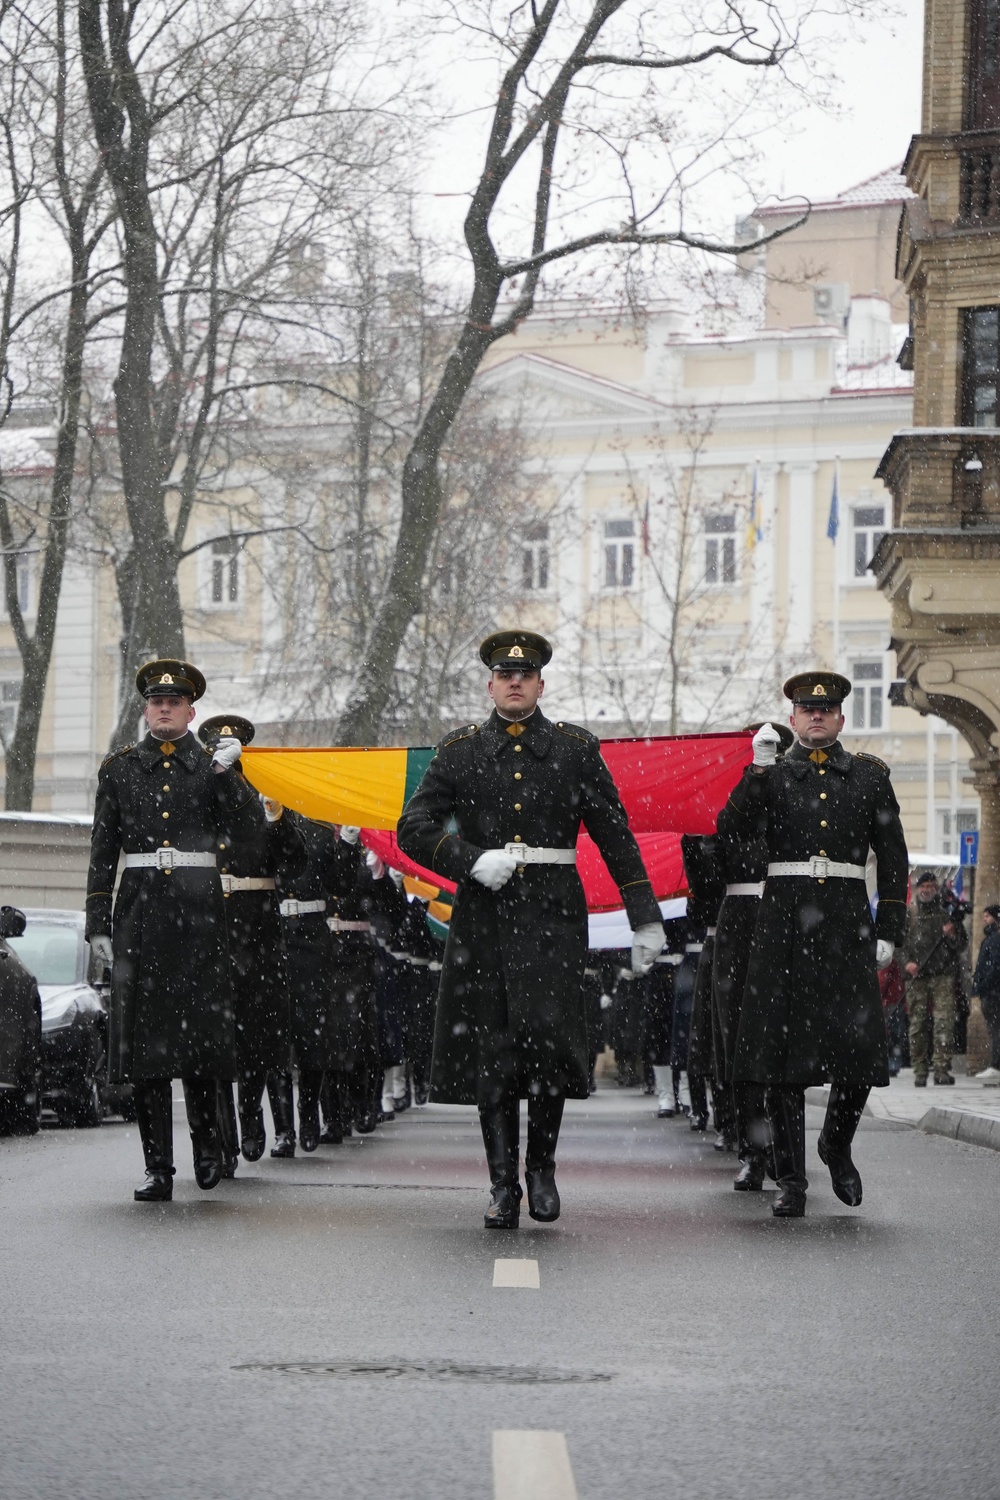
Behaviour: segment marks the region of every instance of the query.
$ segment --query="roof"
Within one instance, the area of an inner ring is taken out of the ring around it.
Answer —
[[[900,166],[895,165],[884,169],[873,176],[847,188],[833,199],[817,201],[810,204],[811,211],[833,211],[846,208],[880,206],[889,206],[907,201],[915,196],[907,185]],[[805,201],[801,203],[770,204],[756,209],[753,215],[755,219],[792,216],[801,212]]]

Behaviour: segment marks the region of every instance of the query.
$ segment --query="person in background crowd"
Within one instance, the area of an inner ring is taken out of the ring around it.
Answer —
[[[331,976],[338,1043],[325,1074],[320,1097],[322,1121],[319,1144],[338,1145],[353,1132],[355,1116],[353,1096],[362,1073],[366,1077],[359,1091],[365,1105],[356,1112],[375,1123],[371,1100],[374,1085],[367,1075],[363,1037],[376,1034],[374,987],[375,948],[366,898],[372,881],[365,862],[366,852],[357,840],[357,829],[336,824],[334,830],[339,840],[340,888],[327,899],[326,924],[330,934]]]
[[[404,1055],[408,1071],[408,1090],[414,1106],[422,1107],[428,1102],[434,1019],[442,945],[432,934],[427,918],[429,898],[418,893],[409,895],[406,911],[396,933],[396,945],[405,960],[401,978],[402,996],[401,1005]]]
[[[708,1080],[716,1077],[713,1046],[712,995],[712,967],[717,915],[724,895],[724,879],[717,863],[715,836],[683,835],[681,839],[682,856],[689,891],[688,904],[690,940],[687,951],[697,953],[686,1065],[691,1105],[690,1129],[704,1132],[708,1123]],[[732,1128],[720,1090],[713,1086],[713,1106],[720,1150],[724,1148]]]
[[[675,1075],[670,1063],[671,1052],[675,978],[682,960],[686,933],[686,918],[673,918],[665,921],[666,937],[664,947],[646,976],[645,1037],[645,1055],[653,1073],[657,1103],[656,1118],[671,1118],[682,1112],[678,1089],[679,1075]]]
[[[879,971],[879,983],[885,1021],[888,1047],[888,1070],[891,1077],[898,1076],[907,1056],[907,1027],[906,986],[898,958],[894,957],[890,964]]]
[[[305,868],[307,853],[292,820],[284,817],[280,803],[264,798],[266,825],[252,841],[234,842],[223,836],[218,847],[233,982],[239,1107],[239,1137],[231,1083],[219,1083],[220,1117],[225,1173],[232,1176],[239,1149],[247,1161],[257,1161],[266,1149],[262,1102],[268,1074],[289,1069],[290,1005],[281,921],[277,908],[276,875],[280,868],[294,874]],[[254,739],[255,729],[251,721],[239,715],[223,714],[205,720],[198,726],[198,737],[210,752],[221,738],[235,737],[244,747]]]
[[[236,1078],[234,1007],[225,906],[218,868],[220,839],[251,843],[264,831],[265,817],[257,794],[234,768],[243,748],[236,736],[221,736],[209,752],[189,730],[206,685],[203,674],[186,661],[160,660],[144,664],[135,675],[148,731],[140,743],[108,756],[99,770],[88,882],[86,936],[97,958],[111,967],[108,1055],[111,1082],[133,1082],[136,1113],[145,1160],[146,1180],[133,1194],[139,1202],[170,1202],[174,1175],[171,1079],[182,1078],[198,1186],[208,1191],[219,1183],[224,1167],[218,1129],[217,1084]],[[117,896],[112,897],[121,854],[126,858]]]
[[[278,889],[288,965],[294,1062],[298,1069],[299,1142],[306,1153],[316,1150],[320,1141],[320,1096],[326,1070],[342,1068],[349,1049],[349,1019],[344,1009],[342,996],[335,992],[333,937],[325,920],[331,899],[343,893],[353,880],[358,828],[341,828],[339,838],[332,827],[286,811],[303,839],[309,861],[297,875],[283,869],[278,872]],[[268,1093],[275,1122],[276,1140],[271,1156],[294,1156],[295,1138],[291,1074],[275,1073],[268,1078]]]
[[[988,905],[983,912],[983,936],[973,977],[972,992],[980,997],[984,1017],[990,1034],[991,1054],[989,1067],[975,1076],[990,1086],[1000,1086],[1000,905]]]
[[[964,928],[943,903],[937,878],[933,871],[927,870],[918,875],[914,897],[907,911],[906,930],[900,957],[906,977],[911,1061],[915,1086],[926,1086],[928,1075],[927,1018],[933,1013],[933,1080],[936,1085],[952,1085],[955,1080],[950,1071],[954,1041],[955,991],[959,954],[966,941]]]
[[[716,835],[717,861],[725,882],[724,897],[718,914],[712,977],[716,1040],[716,1058],[723,1086],[731,1090],[739,1163],[733,1185],[736,1191],[762,1191],[765,1174],[765,1159],[769,1139],[763,1089],[759,1084],[733,1081],[736,1046],[753,935],[759,912],[768,857],[764,839],[746,839],[731,833]],[[790,748],[795,738],[787,725],[771,724],[781,741],[781,755]],[[747,726],[744,732],[752,734],[764,726],[758,722]]]

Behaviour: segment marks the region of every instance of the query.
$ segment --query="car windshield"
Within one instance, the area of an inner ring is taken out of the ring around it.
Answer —
[[[66,985],[78,982],[79,976],[80,935],[76,929],[68,926],[31,922],[22,936],[8,939],[8,943],[39,984]]]

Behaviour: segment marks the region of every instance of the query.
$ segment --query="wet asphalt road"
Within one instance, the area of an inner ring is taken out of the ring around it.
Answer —
[[[866,1187],[860,1212],[839,1205],[814,1154],[820,1112],[809,1109],[811,1194],[805,1222],[774,1222],[764,1196],[732,1192],[733,1161],[678,1121],[655,1122],[648,1099],[610,1089],[568,1108],[560,1158],[561,1222],[502,1234],[484,1232],[481,1149],[473,1111],[435,1107],[409,1113],[370,1137],[288,1162],[261,1161],[207,1195],[194,1186],[180,1109],[174,1109],[179,1172],[172,1206],[138,1206],[129,1200],[142,1171],[136,1129],[119,1124],[0,1142],[0,1489],[3,1500],[355,1500],[471,1500],[494,1495],[490,1439],[495,1430],[540,1429],[564,1433],[580,1500],[800,1500],[997,1500],[1000,1154],[865,1120],[856,1153]],[[537,1259],[541,1289],[493,1289],[496,1256]],[[384,1362],[395,1374],[349,1368]]]

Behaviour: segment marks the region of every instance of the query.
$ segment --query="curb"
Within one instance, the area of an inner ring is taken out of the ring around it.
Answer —
[[[965,1143],[1000,1151],[1000,1119],[954,1108],[936,1106],[929,1109],[922,1117],[917,1128],[927,1133],[938,1134]]]

